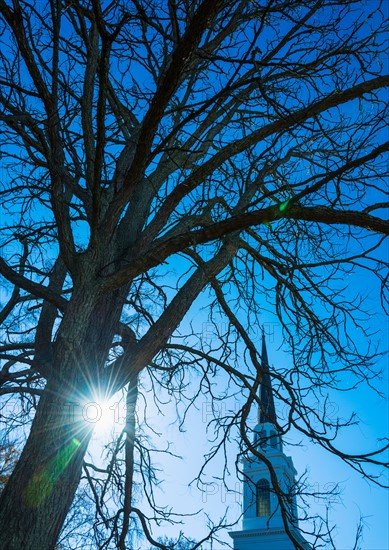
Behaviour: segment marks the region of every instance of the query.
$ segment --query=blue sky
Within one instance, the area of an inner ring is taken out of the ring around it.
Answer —
[[[215,520],[224,514],[226,506],[230,505],[229,517],[232,521],[239,517],[240,503],[234,492],[226,494],[219,480],[224,461],[218,457],[208,469],[207,478],[211,484],[205,495],[194,485],[187,485],[196,474],[210,445],[205,435],[209,409],[208,397],[204,394],[188,415],[185,432],[179,432],[176,425],[170,425],[175,416],[172,406],[167,405],[165,417],[158,416],[150,401],[151,424],[163,435],[157,439],[163,448],[163,441],[170,441],[182,460],[159,457],[165,480],[165,490],[159,494],[161,504],[171,505],[177,512],[193,511],[202,508],[211,512]],[[336,542],[338,550],[345,550],[351,547],[356,524],[361,514],[367,517],[362,547],[366,550],[387,550],[389,544],[386,518],[389,513],[387,492],[370,486],[337,459],[330,456],[308,441],[303,440],[301,447],[292,447],[286,452],[292,456],[299,474],[308,468],[312,487],[327,488],[334,483],[342,482],[344,489],[343,503],[333,502],[332,517],[338,525]],[[375,449],[375,440],[388,434],[388,406],[366,386],[351,392],[331,392],[329,397],[335,414],[345,417],[355,411],[361,419],[361,424],[344,431],[340,438],[340,447],[355,451]],[[282,336],[280,323],[275,314],[273,293],[271,300],[266,296],[258,296],[258,302],[263,310],[261,321],[268,336],[268,348],[270,363],[277,369],[287,369],[291,362],[291,355]],[[333,284],[339,289],[345,286],[347,297],[364,294],[369,311],[375,312],[379,301],[377,282],[371,275],[358,270]],[[352,329],[355,341],[365,350],[368,338],[374,343],[380,342],[380,350],[388,349],[388,319],[375,313],[363,320],[371,336]],[[213,337],[207,310],[209,295],[207,290],[196,302],[180,328],[181,334],[191,333],[189,323],[192,319],[196,331],[202,334],[205,339]],[[174,258],[168,265],[174,271],[169,275],[163,275],[165,284],[181,284],[189,274],[184,274],[189,264],[180,258]],[[182,528],[188,536],[198,539],[206,532],[204,516],[201,518],[183,518]],[[230,468],[229,486],[236,490],[239,486],[234,474],[236,444],[232,441],[228,449],[228,460]],[[290,178],[291,183],[305,172],[311,160],[301,159],[283,175]],[[77,236],[76,242],[81,247],[86,247],[88,236],[84,221],[73,227]],[[134,64],[132,68],[139,85],[153,85],[145,70]],[[385,371],[383,381],[377,381],[379,389],[388,396],[387,357],[382,357],[379,364]],[[219,144],[242,136],[243,130],[238,128],[234,136],[232,129],[224,130]],[[31,211],[31,217],[39,219],[45,227],[48,213],[41,206]],[[177,209],[185,214],[191,207],[197,197],[193,195]],[[359,113],[356,101],[342,111],[352,118]],[[221,375],[214,380],[217,389],[224,392],[227,377]],[[52,261],[56,247],[51,243],[46,248],[45,261]],[[179,528],[162,528],[155,535],[177,534]],[[219,71],[219,77],[211,83],[216,89],[222,80],[227,81],[228,76]],[[338,159],[334,151],[326,160],[329,166],[335,165]],[[300,440],[298,433],[291,432],[289,438],[292,445]],[[233,184],[228,191],[232,201],[236,200],[236,188]],[[181,179],[179,174],[166,183],[166,189]],[[253,336],[261,334],[259,326],[250,326]],[[346,145],[351,136],[346,133],[338,138]],[[287,148],[296,137],[287,137],[282,145]],[[283,87],[275,96],[279,99],[285,99],[285,91]],[[322,81],[333,84],[334,75],[327,75]],[[265,240],[272,235],[264,227],[261,234]],[[389,251],[382,246],[380,255],[386,259]],[[256,153],[261,153],[267,144],[261,143],[256,149]],[[228,401],[221,401],[220,406],[228,410]],[[370,242],[368,238],[360,241],[362,248]],[[313,56],[314,49],[306,51],[307,59]],[[193,122],[184,129],[190,133],[193,129]],[[138,105],[138,115],[144,111],[144,105]],[[316,143],[307,142],[304,146],[314,148]],[[261,122],[257,113],[253,126]],[[198,380],[193,376],[191,383],[195,387]],[[320,303],[316,300],[315,306],[320,314]],[[315,197],[312,201],[322,202],[322,197]],[[313,503],[313,507],[320,509],[319,503]],[[294,102],[296,98],[288,96],[288,100]],[[80,156],[84,155],[80,141]],[[9,223],[14,223],[13,217],[8,217]],[[206,258],[207,252],[205,246],[202,252]],[[210,196],[217,192],[211,187]],[[319,168],[325,170],[325,161]],[[333,188],[327,195],[333,197]],[[228,535],[224,534],[224,540],[229,541]],[[173,291],[167,290],[168,297]],[[224,331],[221,320],[220,330]],[[272,180],[271,185],[279,184]],[[9,255],[16,251],[8,250]],[[259,268],[255,275],[260,276]],[[311,254],[307,248],[304,253]],[[235,296],[232,290],[230,298]]]
[[[237,451],[236,442],[232,441],[227,447],[229,473],[226,477],[228,489],[224,487],[220,477],[225,464],[222,454],[218,455],[208,467],[204,479],[210,484],[199,489],[194,479],[203,465],[204,457],[211,447],[206,431],[207,424],[212,419],[211,402],[207,394],[200,397],[188,414],[182,431],[178,430],[175,407],[171,404],[164,407],[165,416],[160,415],[155,407],[150,393],[145,393],[150,425],[159,435],[153,434],[154,445],[162,450],[169,442],[171,451],[182,458],[175,458],[161,454],[155,454],[155,464],[160,470],[159,477],[163,483],[155,492],[158,505],[171,507],[178,514],[200,513],[192,517],[181,517],[181,524],[175,526],[163,525],[153,531],[154,536],[168,535],[177,538],[181,529],[186,536],[198,540],[207,534],[207,513],[216,522],[228,511],[228,520],[232,523],[239,518],[241,511],[241,483],[236,476],[234,464]],[[333,536],[337,550],[347,550],[352,549],[358,521],[363,516],[363,541],[360,547],[364,550],[387,550],[389,538],[387,517],[389,513],[388,491],[368,483],[338,458],[325,451],[293,430],[285,439],[284,453],[292,457],[299,476],[307,470],[307,481],[315,492],[330,491],[339,483],[340,495],[332,498],[330,502],[330,521],[336,525]],[[358,453],[377,449],[375,441],[388,434],[389,403],[364,386],[349,392],[334,392],[329,407],[334,417],[346,418],[356,411],[359,424],[348,428],[343,431],[338,444],[340,449]],[[282,338],[280,323],[269,315],[264,320],[270,365],[276,369],[287,368],[291,360]],[[205,296],[201,296],[194,305],[189,316],[211,339],[211,330],[207,316]],[[387,346],[387,318],[373,317],[371,327],[376,333],[376,340],[381,339],[382,350]],[[231,410],[237,411],[243,402],[238,397],[219,402],[217,409],[221,414],[227,414]],[[389,391],[386,357],[379,361],[386,374],[376,386],[388,397]],[[312,499],[310,512],[325,514],[325,506],[316,499]],[[225,390],[225,377],[221,375],[213,382],[220,391]],[[237,529],[233,527],[220,532],[220,539],[229,543],[228,530]],[[375,302],[377,289],[372,286],[367,298]],[[366,279],[356,277],[354,283],[365,287]],[[168,399],[166,392],[161,391],[159,397],[162,402]],[[181,333],[185,333],[189,326],[185,321],[181,327]],[[143,399],[139,403],[140,420],[142,421]],[[197,378],[192,375],[193,392],[197,385]],[[255,411],[252,412],[251,425],[256,425]],[[139,548],[148,548],[145,542],[140,544]],[[219,545],[215,544],[214,549],[219,550]],[[260,333],[258,329],[258,344],[260,339]]]
[[[330,520],[337,525],[333,537],[338,550],[352,549],[357,525],[360,517],[364,516],[363,542],[361,546],[364,550],[387,550],[389,538],[387,517],[389,513],[389,502],[387,490],[370,485],[340,460],[293,432],[287,438],[293,445],[302,440],[302,446],[284,446],[285,453],[292,457],[299,475],[307,469],[309,482],[315,491],[330,491],[336,483],[340,485],[341,495],[331,500]],[[206,441],[205,427],[210,418],[210,403],[205,397],[198,403],[198,410],[191,410],[184,433],[177,433],[177,426],[169,426],[169,416],[152,418],[152,426],[162,433],[161,441],[170,440],[173,444],[173,450],[184,458],[160,460],[165,484],[159,493],[159,502],[173,507],[177,512],[188,513],[201,509],[209,513],[214,520],[223,515],[227,507],[230,508],[228,517],[232,520],[239,518],[241,502],[240,496],[233,491],[240,491],[241,485],[234,474],[234,464],[237,448],[233,442],[229,447],[230,475],[227,480],[231,491],[227,491],[219,478],[225,462],[221,456],[208,468],[210,485],[201,492],[193,483],[190,487],[188,483],[202,466],[203,456],[209,447]],[[346,415],[356,410],[361,420],[360,425],[347,429],[341,438],[342,448],[357,452],[375,449],[374,440],[388,433],[388,404],[365,388],[356,392],[340,394],[332,406],[335,414]],[[181,528],[186,535],[198,540],[207,533],[205,516],[201,514],[195,518],[185,518],[181,526],[162,528],[156,532],[177,536]],[[274,341],[268,343],[269,360],[272,365],[283,365],[289,362],[287,354],[277,350],[278,329],[274,326]],[[312,512],[325,513],[325,507],[316,500],[312,504]],[[388,394],[388,378],[382,382],[381,389]],[[230,543],[226,531],[222,538]],[[223,401],[219,407],[223,411]]]
[[[163,435],[155,442],[172,442],[172,450],[183,458],[177,459],[159,457],[165,483],[159,493],[159,503],[170,506],[179,513],[189,513],[202,509],[216,521],[229,508],[228,518],[232,521],[238,519],[241,512],[241,500],[235,491],[240,491],[241,485],[235,474],[234,465],[237,449],[233,441],[228,447],[228,464],[230,473],[227,477],[230,491],[226,490],[220,478],[225,459],[220,455],[207,469],[207,481],[211,484],[202,491],[193,482],[189,487],[189,482],[196,476],[202,465],[203,458],[210,446],[207,442],[206,426],[211,417],[210,401],[205,394],[188,415],[184,433],[178,432],[177,424],[172,424],[175,417],[174,408],[168,406],[165,417],[152,414],[152,426]],[[361,548],[365,550],[388,550],[389,538],[387,517],[389,513],[389,499],[387,490],[370,484],[337,457],[331,455],[294,430],[286,438],[285,452],[293,458],[296,469],[300,475],[307,469],[308,481],[314,491],[327,491],[339,484],[340,495],[330,501],[330,520],[336,527],[333,536],[337,550],[347,550],[353,548],[357,524],[362,516],[364,527]],[[356,412],[358,424],[344,429],[337,441],[339,449],[356,454],[377,450],[379,439],[387,436],[389,427],[389,387],[387,358],[384,354],[376,363],[377,370],[382,369],[383,377],[374,382],[375,386],[385,397],[380,397],[367,384],[350,391],[331,391],[329,408],[334,418],[346,419]],[[265,330],[270,364],[276,370],[287,369],[291,362],[291,357],[282,336],[282,327],[277,318],[269,313],[263,315],[263,326]],[[379,285],[371,273],[357,271],[347,276],[348,291],[352,294],[364,294],[366,309],[376,310],[379,299]],[[185,335],[189,330],[189,319],[209,339],[214,338],[206,307],[210,295],[205,291],[193,305],[187,318],[180,327],[179,332]],[[371,316],[364,325],[372,346],[378,345],[381,351],[388,350],[388,318],[382,313]],[[155,533],[178,535],[181,528],[187,536],[198,540],[206,534],[206,518],[200,514],[194,518],[182,518],[182,525],[175,527],[163,527]],[[222,413],[238,409],[242,403],[239,396],[219,403],[218,410]],[[355,330],[353,336],[363,350],[367,345],[366,336]],[[325,505],[313,499],[311,512],[325,513]],[[214,383],[221,392],[225,389],[225,376],[221,375]],[[260,345],[261,327],[251,327],[257,335],[256,344]],[[253,428],[256,421],[254,410],[251,421]],[[230,542],[228,535],[224,531],[223,540]],[[384,246],[380,252],[384,258],[387,251]],[[196,377],[193,375],[193,386],[196,387]]]

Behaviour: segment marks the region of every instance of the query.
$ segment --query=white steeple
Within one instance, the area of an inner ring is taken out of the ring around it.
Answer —
[[[277,496],[273,489],[270,472],[266,464],[251,453],[243,462],[243,519],[241,531],[229,532],[234,542],[234,550],[292,550],[296,548],[286,531]],[[259,390],[258,422],[254,430],[254,445],[267,461],[271,463],[276,474],[279,486],[283,492],[289,494],[294,484],[296,472],[291,458],[284,454],[282,446],[282,439],[279,434],[268,360],[264,331],[262,337],[262,355],[261,359],[262,373],[262,378]],[[290,520],[287,525],[299,544],[298,548],[309,549],[310,545],[304,540],[297,527],[297,511],[296,500],[294,496],[289,499],[289,508]]]

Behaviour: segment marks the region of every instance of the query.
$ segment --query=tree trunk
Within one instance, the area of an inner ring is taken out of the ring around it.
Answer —
[[[54,548],[81,478],[83,459],[92,434],[93,425],[83,418],[83,404],[94,399],[93,392],[98,388],[104,391],[106,382],[103,375],[104,366],[118,321],[126,291],[126,287],[109,295],[98,296],[91,282],[75,289],[62,321],[55,341],[52,367],[44,392],[39,402],[28,439],[21,456],[0,498],[0,550],[50,550]]]
[[[72,502],[81,477],[83,459],[92,433],[91,425],[84,421],[79,409],[75,404],[80,401],[76,394],[63,396],[53,382],[48,382],[45,393],[40,400],[29,437],[18,463],[1,496],[0,503],[0,517],[1,549],[6,550],[50,550],[54,548],[64,521]]]

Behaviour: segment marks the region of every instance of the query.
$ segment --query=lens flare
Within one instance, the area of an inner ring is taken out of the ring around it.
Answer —
[[[30,508],[37,508],[49,497],[55,485],[75,455],[78,448],[80,447],[81,443],[75,436],[69,443],[36,472],[32,476],[26,488],[24,495],[24,503]]]

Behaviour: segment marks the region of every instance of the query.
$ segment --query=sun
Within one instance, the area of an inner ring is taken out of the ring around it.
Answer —
[[[114,398],[110,399],[96,395],[88,401],[84,403],[82,412],[84,421],[90,424],[91,427],[96,435],[103,435],[115,430],[119,422],[118,413],[118,405]]]

